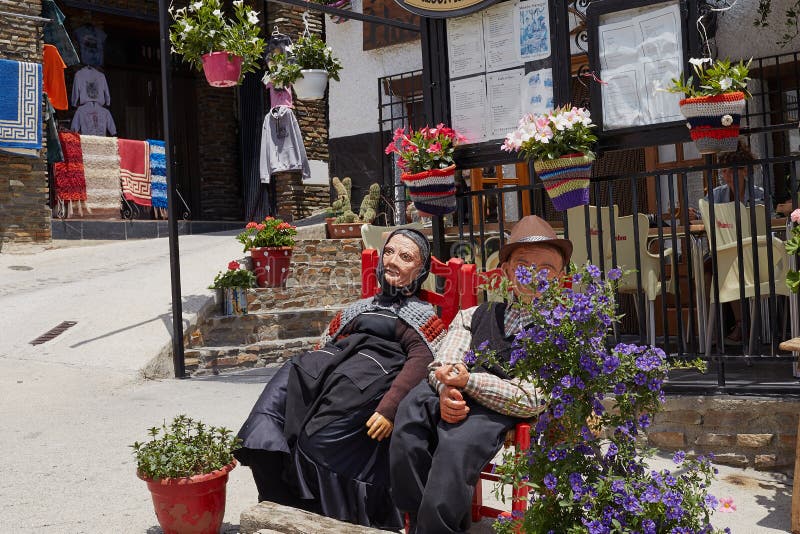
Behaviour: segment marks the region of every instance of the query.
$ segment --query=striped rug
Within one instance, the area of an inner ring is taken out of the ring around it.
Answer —
[[[158,208],[167,208],[166,160],[165,155],[164,141],[156,140],[146,140],[150,147],[149,169],[152,198],[152,206]]]
[[[116,137],[106,137],[82,135],[81,139],[87,194],[87,208],[92,209],[120,209],[121,205],[120,192],[120,165]]]

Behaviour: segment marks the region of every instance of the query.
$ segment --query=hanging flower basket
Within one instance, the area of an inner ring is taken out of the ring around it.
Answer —
[[[293,247],[285,246],[283,247],[269,247],[251,248],[250,250],[253,263],[253,267],[257,280],[258,287],[284,287],[287,279],[290,273],[290,265]]]
[[[328,72],[322,69],[301,69],[302,76],[294,82],[293,87],[298,99],[305,100],[318,100],[324,98],[325,91],[328,81]]]
[[[238,85],[241,75],[241,71],[243,60],[241,56],[234,55],[227,52],[213,52],[202,56],[204,74],[210,86],[217,87],[230,87]]]
[[[577,206],[589,204],[589,188],[593,159],[581,153],[574,153],[561,156],[551,160],[534,160],[534,168],[537,174],[542,181],[555,209],[559,211],[564,211]]]
[[[701,155],[735,151],[737,147],[741,116],[745,107],[746,97],[743,92],[731,92],[712,96],[702,96],[683,99],[679,103],[682,114],[688,119],[687,126],[690,130],[690,135]]]
[[[406,187],[411,200],[416,208],[420,213],[441,216],[454,212],[456,208],[455,187],[454,175],[456,166],[452,165],[442,169],[433,169],[411,174],[407,173],[401,174],[401,178]]]

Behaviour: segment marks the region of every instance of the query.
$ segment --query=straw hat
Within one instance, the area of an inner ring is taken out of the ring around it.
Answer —
[[[507,261],[512,252],[517,248],[524,245],[543,243],[556,247],[561,251],[565,264],[569,262],[573,249],[572,242],[566,239],[558,238],[554,230],[546,221],[539,217],[534,215],[530,215],[521,219],[514,225],[509,238],[501,248],[499,254],[499,261],[501,264]]]

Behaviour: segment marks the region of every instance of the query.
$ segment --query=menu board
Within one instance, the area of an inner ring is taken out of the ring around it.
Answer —
[[[678,0],[601,15],[598,26],[598,53],[603,83],[601,89],[603,115],[602,125],[604,131],[683,120],[678,103],[683,95],[664,91],[671,83],[671,79],[679,77],[682,71],[683,59],[680,6]]]
[[[522,114],[528,112],[545,112],[553,107],[552,69],[542,69],[526,74],[524,66],[526,62],[544,60],[551,56],[550,16],[547,0],[504,1],[480,12],[447,20],[447,33],[450,86],[451,117],[453,127],[467,137],[469,143],[500,139],[515,129]]]

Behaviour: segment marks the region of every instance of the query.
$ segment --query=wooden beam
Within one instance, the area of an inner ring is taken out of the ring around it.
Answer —
[[[330,7],[326,5],[300,0],[268,0],[268,1],[304,8],[313,11],[318,11],[364,22],[395,27],[411,31],[417,32],[421,31],[419,26],[396,20],[379,17],[374,16],[343,9]]]

